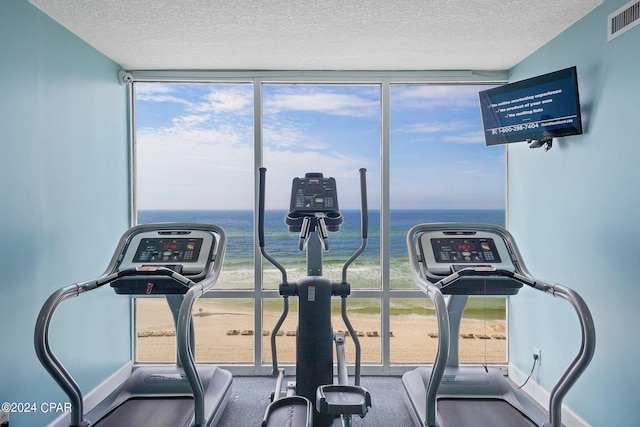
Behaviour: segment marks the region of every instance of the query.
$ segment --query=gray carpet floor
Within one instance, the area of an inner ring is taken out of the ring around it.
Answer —
[[[234,377],[231,394],[228,404],[218,425],[220,427],[245,427],[260,426],[267,406],[270,402],[270,396],[275,386],[275,377]],[[379,377],[371,376],[362,378],[361,385],[370,392],[372,400],[372,406],[365,418],[353,417],[352,427],[362,426],[381,427],[409,427],[413,425],[412,421],[403,401],[401,378],[397,377]],[[332,427],[340,426],[340,420],[336,418]],[[285,378],[284,384],[291,379]]]

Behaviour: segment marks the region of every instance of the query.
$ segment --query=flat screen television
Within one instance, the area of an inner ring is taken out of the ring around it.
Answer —
[[[576,67],[572,67],[479,92],[479,96],[486,146],[524,141],[540,143],[548,142],[550,144],[553,138],[582,134],[582,127]]]

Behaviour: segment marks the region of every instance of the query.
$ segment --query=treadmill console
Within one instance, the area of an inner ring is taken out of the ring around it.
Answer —
[[[157,230],[155,231],[146,231],[138,234],[133,237],[123,253],[119,269],[132,268],[146,266],[173,266],[180,265],[182,274],[186,276],[195,276],[205,273],[208,267],[215,242],[214,235],[208,232],[200,230]]]
[[[323,217],[328,231],[339,231],[340,226],[343,222],[343,217],[339,211],[336,184],[334,177],[324,177],[322,173],[306,173],[304,178],[293,178],[290,206],[290,208],[284,222],[289,226],[289,230],[293,232],[297,232],[301,230],[302,224],[304,217]]]
[[[171,239],[159,238],[148,238],[142,240],[133,259],[134,262],[149,263],[155,263],[159,262],[170,263],[191,263],[197,261],[199,255],[203,240],[202,238],[175,238]]]
[[[422,234],[419,241],[420,249],[426,267],[431,274],[446,276],[459,269],[471,266],[487,266],[514,271],[515,268],[504,242],[500,236],[484,231],[430,231]]]
[[[431,238],[431,244],[436,263],[442,263],[483,264],[497,262],[501,262],[500,256],[496,248],[494,240],[490,238],[466,239],[468,238],[451,238],[447,239]]]

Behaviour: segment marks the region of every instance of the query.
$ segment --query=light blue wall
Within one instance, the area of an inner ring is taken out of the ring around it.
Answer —
[[[596,324],[597,350],[590,369],[578,382],[565,401],[579,415],[594,426],[623,426],[640,425],[640,408],[638,353],[640,340],[639,315],[640,288],[637,271],[640,236],[640,73],[640,26],[607,43],[607,16],[625,4],[628,0],[609,0],[513,69],[512,82],[570,66],[577,65],[585,134],[556,141],[549,152],[529,149],[525,142],[508,146],[508,225],[516,239],[532,273],[542,278],[564,284],[577,290],[589,304]],[[510,359],[523,371],[529,372],[534,347],[542,349],[542,363],[536,380],[549,391],[560,374],[560,366],[566,367],[578,349],[579,337],[577,321],[567,303],[526,290],[511,302]]]
[[[0,402],[61,402],[68,401],[38,362],[33,349],[33,334],[36,317],[43,302],[55,289],[71,283],[95,278],[104,271],[120,236],[129,226],[127,89],[117,82],[118,66],[23,0],[0,0],[0,198],[2,205],[0,216],[0,263],[2,270],[0,277]],[[70,301],[53,320],[52,348],[71,369],[85,393],[93,388],[128,360],[130,355],[130,308],[127,300],[106,290]],[[14,427],[43,425],[58,414],[10,414],[10,425]]]

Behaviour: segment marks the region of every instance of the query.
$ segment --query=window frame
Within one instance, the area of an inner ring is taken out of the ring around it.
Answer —
[[[392,71],[388,72],[362,71],[232,71],[224,72],[202,71],[130,71],[133,83],[129,92],[130,130],[130,188],[132,225],[137,224],[136,145],[135,118],[135,83],[213,83],[228,84],[241,83],[253,85],[254,163],[254,288],[238,290],[212,290],[204,297],[219,298],[251,298],[254,302],[254,331],[264,330],[262,312],[264,299],[281,299],[277,290],[263,289],[262,279],[263,261],[257,241],[258,169],[263,163],[262,102],[264,84],[280,83],[291,84],[378,84],[381,90],[380,193],[380,247],[381,289],[352,289],[350,298],[374,298],[380,300],[381,313],[381,364],[362,364],[362,373],[366,375],[399,375],[419,365],[413,364],[393,364],[390,360],[390,301],[397,298],[427,298],[419,289],[390,289],[390,159],[391,155],[390,138],[390,93],[392,85],[476,85],[505,84],[508,79],[507,71]],[[271,364],[262,364],[262,334],[254,334],[254,362],[250,364],[217,364],[237,375],[271,375]],[[132,301],[132,331],[136,330],[135,305]],[[132,333],[132,357],[136,356],[135,333]],[[286,365],[288,374],[295,374],[295,365]]]

